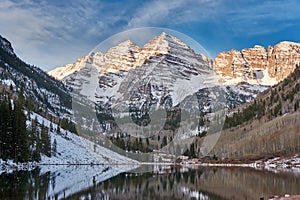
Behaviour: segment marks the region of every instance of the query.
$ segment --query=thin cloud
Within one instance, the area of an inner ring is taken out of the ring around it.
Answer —
[[[239,34],[243,33],[249,35],[261,35],[270,33],[275,32],[286,29],[287,27],[295,25],[300,19],[300,14],[299,10],[300,6],[300,1],[287,0],[285,1],[265,1],[248,4],[234,6],[225,13],[225,19],[228,26],[232,31],[234,33]]]
[[[89,29],[90,24],[88,22],[92,20],[96,14],[94,5],[86,0],[85,3],[78,4],[74,3],[67,6],[63,6],[61,7],[44,1],[38,2],[31,0],[17,2],[9,0],[5,0],[1,3],[0,10],[0,27],[3,27],[0,34],[12,41],[18,55],[26,61],[43,67],[50,66],[58,66],[70,62],[72,56],[68,55],[69,52],[74,53],[82,44],[83,49],[87,47],[89,37],[102,34],[98,29],[93,30]],[[83,50],[81,54],[89,51]],[[75,56],[81,56],[77,52]],[[49,50],[55,48],[55,50]],[[63,57],[60,55],[66,55]]]
[[[150,1],[143,6],[144,7],[139,8],[132,18],[128,23],[128,28],[147,26],[165,25],[169,26],[172,25],[181,24],[189,22],[202,21],[207,20],[211,20],[213,16],[217,14],[218,10],[219,9],[215,9],[222,6],[221,2],[216,0],[202,0],[198,1],[186,0],[171,0],[167,1]]]

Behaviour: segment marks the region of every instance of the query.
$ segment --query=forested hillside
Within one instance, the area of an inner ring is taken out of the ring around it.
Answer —
[[[51,77],[46,73],[40,69],[34,66],[27,64],[15,55],[14,51],[10,43],[4,38],[0,36],[0,43],[6,45],[0,45],[0,84],[9,84],[15,91],[19,90],[21,85],[25,86],[24,87],[24,96],[32,98],[32,100],[37,102],[36,107],[40,110],[46,112],[50,110],[56,114],[61,115],[68,112],[71,107],[71,97],[68,88],[66,87],[60,82]]]
[[[297,112],[299,110],[300,92],[300,67],[296,67],[293,73],[277,85],[266,91],[261,95],[257,97],[254,101],[248,104],[239,107],[232,111],[231,112],[233,113],[226,117],[224,128],[231,128],[256,119],[263,119],[264,121],[268,121],[273,119],[279,116],[289,113]]]
[[[17,162],[40,161],[41,157],[41,153],[51,158],[51,140],[50,136],[48,132],[48,128],[43,124],[39,124],[36,119],[30,119],[30,115],[26,115],[24,111],[24,106],[25,100],[23,94],[23,87],[22,87],[16,100],[12,100],[10,95],[4,91],[0,95],[0,157],[4,160],[12,159],[13,161]]]
[[[234,159],[249,160],[274,157],[275,156],[282,156],[298,154],[300,153],[300,114],[299,110],[300,92],[300,67],[298,66],[292,74],[275,86],[267,90],[253,101],[247,104],[238,107],[230,111],[230,114],[226,118],[224,129],[220,138],[211,155],[215,155],[219,160],[224,159]]]

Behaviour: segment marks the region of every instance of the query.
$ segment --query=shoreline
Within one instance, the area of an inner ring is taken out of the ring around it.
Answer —
[[[133,166],[153,165],[168,166],[175,165],[173,166],[192,167],[247,167],[255,169],[261,169],[271,171],[289,171],[297,173],[300,173],[300,157],[297,153],[296,155],[289,157],[278,157],[270,159],[264,160],[259,160],[251,162],[240,162],[242,161],[228,162],[217,161],[207,162],[197,162],[193,159],[188,159],[181,162],[149,162],[127,163],[104,163],[100,164],[88,163],[39,163],[35,162],[21,163],[16,163],[11,160],[6,161],[0,160],[0,175],[3,173],[11,173],[14,171],[30,171],[40,166],[127,166]]]

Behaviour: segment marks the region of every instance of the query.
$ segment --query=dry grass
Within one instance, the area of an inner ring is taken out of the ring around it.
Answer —
[[[266,122],[263,120],[257,120],[245,125],[232,129],[223,131],[222,135],[211,153],[211,156],[215,154],[218,158],[232,160],[236,159],[246,161],[252,161],[254,160],[271,158],[275,156],[292,155],[300,152],[300,113],[293,113],[282,116],[270,121]]]

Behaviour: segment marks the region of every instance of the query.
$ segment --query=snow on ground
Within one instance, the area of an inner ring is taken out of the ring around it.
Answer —
[[[32,170],[38,166],[41,169],[40,174],[42,176],[49,172],[50,174],[50,181],[54,183],[49,184],[48,191],[48,198],[53,199],[60,199],[71,195],[84,189],[91,187],[96,184],[112,177],[120,173],[134,169],[138,167],[139,163],[136,161],[123,156],[83,138],[61,128],[61,135],[54,132],[50,132],[51,136],[51,142],[57,141],[57,153],[50,158],[44,155],[43,155],[40,163],[33,162],[17,164],[10,160],[6,161],[0,160],[0,175],[3,173],[11,173],[16,170]],[[45,126],[50,127],[51,122],[36,113],[30,114],[32,120],[36,117],[39,123],[44,123]],[[27,126],[31,126],[31,122],[27,120]],[[55,131],[58,125],[52,124]],[[96,164],[98,165],[91,165],[91,163]]]
[[[257,167],[258,166],[262,166],[265,169],[276,172],[287,171],[291,171],[296,174],[299,174],[300,176],[300,157],[297,153],[296,155],[289,157],[282,158],[278,157],[271,159],[268,160],[262,163],[263,162],[256,162]]]
[[[43,155],[40,164],[92,164],[90,163],[97,164],[137,164],[138,162],[114,152],[97,144],[77,135],[65,130],[61,128],[60,130],[61,134],[57,134],[55,131],[51,132],[49,130],[51,137],[51,143],[52,145],[55,139],[57,143],[57,153],[50,158]],[[45,126],[50,127],[51,122],[36,113],[31,113],[31,119],[35,119],[36,116],[39,123],[44,123]],[[54,130],[56,130],[58,125],[52,124]],[[31,122],[27,120],[27,125],[30,126]]]
[[[182,79],[177,79],[172,87],[172,92],[170,92],[171,98],[172,96],[172,101],[174,106],[178,104],[186,98],[187,96],[192,95],[198,91],[198,90],[209,87],[211,87],[214,85],[207,83],[211,80],[209,76],[199,75],[195,76],[191,76],[190,80]]]
[[[42,155],[39,163],[34,162],[17,164],[11,161],[4,161],[0,158],[0,174],[5,172],[9,173],[15,170],[30,170],[34,168],[38,165],[67,164],[67,165],[74,164],[83,164],[88,165],[92,164],[119,165],[134,165],[138,164],[138,161],[128,158],[110,150],[92,142],[84,138],[65,130],[61,128],[60,134],[56,133],[57,126],[56,124],[52,124],[54,132],[49,131],[51,138],[51,144],[53,145],[55,139],[57,144],[56,153],[49,157]],[[39,115],[35,113],[31,113],[30,118],[33,119],[37,118],[37,119],[40,124],[44,123],[44,125],[50,129],[51,122]],[[30,129],[31,125],[31,121],[27,120],[26,124]],[[27,114],[26,110],[24,114]]]
[[[5,80],[1,80],[1,82],[2,84],[10,86],[11,84],[14,88],[15,86],[15,84],[13,80],[9,79],[3,79]]]
[[[219,162],[212,162],[214,163],[208,162],[202,162],[204,163],[198,162],[200,163],[189,162],[189,160],[185,161],[184,161],[180,164],[188,166],[192,165],[207,166],[228,167],[249,167],[257,169],[266,170],[271,171],[276,173],[283,172],[291,172],[299,176],[300,176],[300,155],[296,154],[294,156],[286,157],[277,157],[272,159],[264,160],[258,160],[254,162],[250,163],[229,163],[223,162],[225,163]]]
[[[253,85],[257,85],[272,86],[278,83],[278,81],[274,78],[270,77],[268,72],[268,68],[266,68],[266,69],[262,71],[263,76],[264,77],[255,79],[256,78],[250,79],[252,78],[247,78],[240,76],[234,78],[230,76],[222,76],[221,79],[222,80],[224,85],[235,85],[242,82],[246,82]]]
[[[188,196],[192,199],[209,200],[210,199],[209,196],[206,195],[199,191],[193,190],[189,189],[191,188],[186,187],[182,187],[180,188],[183,194],[184,193],[186,195],[190,195]]]

